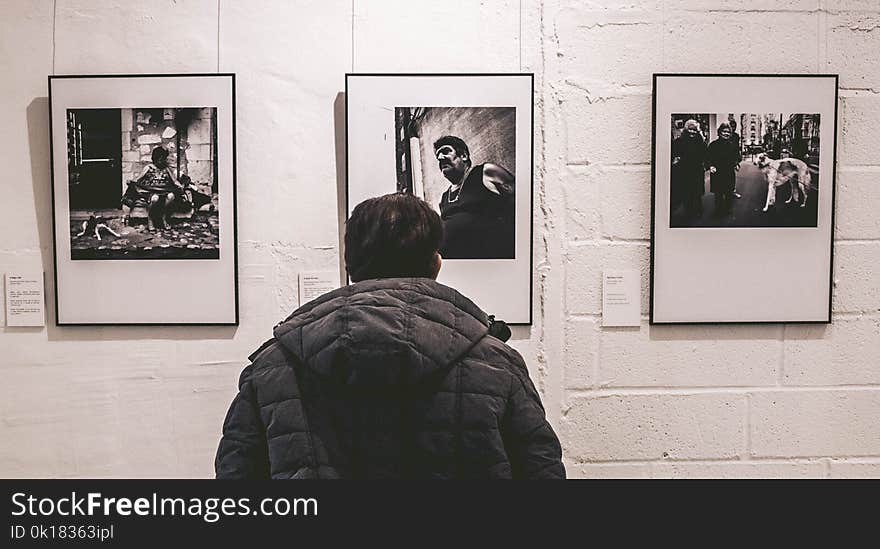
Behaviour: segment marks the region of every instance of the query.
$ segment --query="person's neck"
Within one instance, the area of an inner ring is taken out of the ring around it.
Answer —
[[[468,166],[461,174],[461,175],[457,182],[450,179],[451,186],[454,188],[457,188],[461,186],[465,180],[470,171],[471,167],[472,166]]]

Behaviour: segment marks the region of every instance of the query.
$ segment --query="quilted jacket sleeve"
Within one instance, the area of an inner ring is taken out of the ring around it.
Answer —
[[[502,421],[502,435],[515,479],[550,479],[565,478],[565,470],[561,458],[561,446],[555,433],[545,417],[545,412],[537,392],[530,378],[526,375],[514,377],[505,415]]]
[[[215,471],[217,479],[268,479],[270,474],[267,443],[265,429],[262,424],[251,377],[253,365],[244,369],[240,378],[238,395],[234,398],[224,421],[222,438],[220,442],[215,461]]]

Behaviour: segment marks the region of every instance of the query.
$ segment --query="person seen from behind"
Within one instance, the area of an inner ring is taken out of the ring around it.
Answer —
[[[413,195],[397,193],[366,200],[355,208],[345,226],[345,265],[352,284],[330,292],[300,307],[274,329],[274,336],[253,353],[239,380],[239,392],[228,410],[215,462],[216,478],[474,479],[485,478],[541,479],[565,477],[559,440],[545,417],[543,406],[520,354],[490,333],[491,318],[457,290],[435,282],[441,267],[442,221],[429,205]]]

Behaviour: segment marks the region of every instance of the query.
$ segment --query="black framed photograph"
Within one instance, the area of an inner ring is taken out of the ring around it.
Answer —
[[[192,74],[184,75],[139,75],[49,76],[56,303],[56,322],[60,325],[99,324],[200,324],[233,325],[238,323],[235,179],[234,74]]]
[[[749,75],[655,74],[653,82],[653,147],[651,265],[651,323],[830,322],[838,82],[837,75]]]
[[[364,199],[400,191],[421,197],[436,210],[444,224],[444,239],[440,251],[444,263],[438,280],[474,299],[488,313],[511,324],[531,324],[533,160],[533,74],[347,74],[346,79],[347,213]]]

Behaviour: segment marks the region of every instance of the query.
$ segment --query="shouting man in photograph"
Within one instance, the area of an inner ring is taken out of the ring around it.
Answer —
[[[511,259],[515,257],[515,176],[504,167],[490,162],[473,165],[467,144],[459,137],[447,135],[437,140],[433,145],[439,168],[451,185],[441,196],[440,211],[445,233],[445,239],[440,251],[442,257],[449,259]]]

